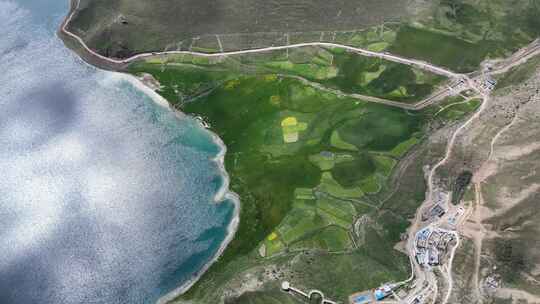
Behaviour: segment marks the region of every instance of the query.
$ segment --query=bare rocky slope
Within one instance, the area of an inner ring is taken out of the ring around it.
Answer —
[[[490,100],[489,108],[460,138],[456,146],[456,153],[445,169],[445,186],[452,187],[452,177],[465,170],[473,172],[472,182],[464,198],[465,204],[471,207],[471,212],[460,232],[466,240],[459,250],[453,270],[456,283],[451,302],[460,303],[540,303],[540,223],[538,219],[540,211],[538,204],[540,197],[540,58],[534,58],[525,64],[515,68],[499,78],[499,86]]]

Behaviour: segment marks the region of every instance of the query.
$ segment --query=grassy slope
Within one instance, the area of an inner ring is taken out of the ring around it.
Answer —
[[[219,52],[219,44],[214,34],[230,33],[234,35],[222,35],[220,41],[225,50],[233,50],[283,44],[288,43],[283,32],[289,32],[289,43],[295,43],[320,40],[364,47],[376,51],[387,51],[408,57],[421,59],[462,72],[470,72],[476,69],[481,61],[487,57],[498,57],[518,49],[540,35],[540,3],[536,1],[480,0],[442,0],[427,11],[421,10],[419,16],[411,16],[403,6],[406,1],[385,1],[365,0],[361,7],[370,14],[357,14],[354,1],[341,0],[336,3],[281,0],[268,4],[253,0],[238,5],[237,1],[218,1],[218,5],[202,1],[175,4],[169,0],[161,0],[149,2],[125,0],[113,1],[97,0],[83,0],[80,12],[75,17],[71,25],[73,30],[83,36],[90,46],[105,55],[123,57],[136,53],[169,49],[196,50],[210,52]],[[399,16],[411,17],[403,23],[370,28],[386,18],[391,19]],[[119,15],[126,17],[127,24],[121,24]],[[390,75],[406,75],[406,73],[391,73]],[[328,14],[316,15],[324,10]],[[280,12],[273,15],[266,12]],[[340,18],[332,18],[339,13]],[[421,93],[424,88],[418,87]]]
[[[106,55],[125,57],[136,53],[163,50],[168,47],[187,49],[191,47],[218,50],[215,34],[220,34],[223,46],[227,49],[239,49],[258,46],[285,43],[284,33],[320,31],[334,31],[356,29],[374,25],[383,20],[395,20],[408,14],[406,0],[335,0],[330,2],[325,0],[282,0],[270,1],[248,0],[193,0],[183,1],[161,0],[146,1],[136,0],[82,0],[82,8],[71,25],[72,30],[81,34],[91,47]],[[119,22],[119,15],[124,16],[126,23]],[[319,37],[320,33],[314,35]]]
[[[287,79],[278,79],[268,82],[262,77],[242,78],[235,90],[219,89],[195,102],[185,105],[182,109],[186,112],[203,116],[211,124],[214,131],[221,137],[228,147],[226,166],[231,175],[233,188],[244,198],[246,209],[256,205],[255,210],[244,209],[242,213],[254,216],[245,216],[246,221],[254,221],[244,225],[255,227],[255,232],[250,228],[250,238],[244,238],[241,233],[238,239],[251,239],[255,241],[239,253],[246,253],[250,250],[279,223],[290,207],[293,200],[294,188],[312,188],[318,185],[321,177],[320,170],[309,161],[309,156],[324,151],[340,152],[330,145],[328,134],[345,120],[371,125],[382,116],[395,116],[394,120],[388,120],[386,127],[382,126],[378,129],[365,129],[375,133],[368,135],[372,139],[365,143],[358,143],[359,147],[370,144],[377,148],[379,140],[383,138],[388,150],[402,141],[406,133],[396,137],[390,137],[392,125],[397,129],[410,133],[416,130],[416,123],[411,121],[403,111],[381,106],[364,104],[358,105],[351,99],[337,99],[334,95],[317,93],[300,100],[291,97],[291,91],[301,85],[298,81]],[[286,115],[300,112],[295,111],[308,111],[314,121],[305,135],[306,140],[300,144],[294,144],[285,154],[274,157],[264,151],[264,146],[277,144],[280,139],[279,127],[280,119]],[[357,157],[357,161],[341,163],[334,172],[336,177],[346,187],[362,177],[346,175],[349,168],[364,174],[369,174],[374,169],[370,159],[363,161]],[[271,104],[271,96],[280,96],[281,103],[278,107]],[[343,131],[351,137],[352,129]],[[310,103],[310,107],[302,107],[302,103]],[[348,117],[364,115],[361,119]],[[356,132],[356,136],[360,137],[362,133]],[[318,103],[318,107],[314,107],[312,103]],[[367,111],[373,114],[360,114]],[[307,143],[311,139],[316,142]]]
[[[478,68],[479,64],[487,57],[499,57],[515,51],[540,35],[540,3],[536,1],[520,1],[484,0],[480,1],[458,0],[442,0],[440,5],[436,6],[431,14],[431,18],[426,18],[413,26],[409,25],[403,26],[398,32],[395,43],[390,46],[389,51],[403,56],[422,59],[438,65],[450,68],[457,72],[471,72]]]
[[[508,72],[500,76],[498,80],[497,86],[497,90],[509,87],[514,85],[518,85],[526,83],[534,74],[540,66],[540,57],[536,56],[525,63],[517,66],[513,68]]]
[[[409,117],[402,111],[397,111],[390,108],[366,104],[358,105],[352,100],[338,100],[334,96],[317,94],[301,101],[290,97],[290,88],[301,85],[296,81],[283,79],[267,82],[262,78],[246,78],[234,90],[218,89],[208,96],[181,108],[186,112],[201,115],[213,126],[213,130],[223,139],[229,148],[226,160],[226,166],[231,176],[232,189],[242,197],[241,224],[237,235],[218,264],[213,268],[217,271],[239,255],[245,255],[257,248],[258,244],[281,222],[291,209],[295,188],[315,188],[321,179],[321,172],[309,160],[309,156],[324,151],[338,151],[330,145],[328,134],[345,119],[363,121],[357,117],[349,118],[356,112],[372,111],[374,116],[366,115],[367,120],[377,120],[381,116],[388,116],[392,113],[400,119],[391,122],[399,129],[411,130],[406,122]],[[284,111],[288,115],[300,110],[310,109],[313,119],[305,136],[307,140],[292,148],[290,153],[276,157],[262,151],[265,144],[274,144],[279,135],[277,128]],[[346,176],[344,172],[359,172],[370,174],[364,170],[370,165],[356,161],[349,163],[342,163],[343,169],[336,176],[346,186],[362,177]],[[388,135],[388,128],[369,130],[374,133],[374,138],[382,138]],[[402,137],[386,139],[386,144],[391,148],[399,143]],[[358,264],[367,266],[374,262],[364,255],[364,259],[357,259]],[[394,267],[386,268],[381,264],[381,272],[388,274],[397,274]],[[278,107],[271,104],[271,96],[280,95],[281,103]],[[370,282],[377,281],[370,275],[362,275]],[[302,103],[310,103],[311,107],[302,107]],[[379,275],[378,279],[393,277]],[[318,103],[319,107],[314,108],[313,103]],[[363,285],[357,281],[356,288]],[[368,135],[356,132],[357,136]],[[308,143],[309,138],[316,141]]]
[[[404,26],[398,32],[396,41],[390,48],[390,52],[409,58],[416,58],[428,61],[436,65],[448,67],[453,69],[457,72],[470,72],[475,70],[480,63],[493,48],[489,43],[485,42],[478,44],[474,44],[455,37],[421,28],[417,28],[410,26]]]

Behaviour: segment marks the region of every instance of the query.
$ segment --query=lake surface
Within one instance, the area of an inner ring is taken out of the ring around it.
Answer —
[[[54,33],[68,10],[68,0],[0,0],[0,26],[3,30],[0,39],[0,304],[119,303],[151,303],[193,277],[215,254],[226,236],[235,208],[231,201],[214,204],[214,197],[223,182],[218,165],[212,160],[220,150],[210,134],[191,118],[177,116],[169,110],[161,107],[118,74],[98,70],[85,64],[63,45]]]

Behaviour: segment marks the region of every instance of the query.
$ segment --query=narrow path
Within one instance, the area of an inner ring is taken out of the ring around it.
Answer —
[[[474,99],[479,98],[479,96],[477,95],[474,96],[465,98],[463,101],[452,103],[443,107],[439,110],[433,115],[435,117],[440,113],[449,108],[456,105],[467,103]]]
[[[519,116],[517,110],[516,112],[509,123],[499,130],[493,138],[490,144],[490,151],[487,158],[486,163],[490,161],[492,159],[495,147],[495,145],[499,138],[512,127],[517,120]]]
[[[474,221],[478,227],[479,231],[473,234],[473,242],[475,250],[474,265],[473,281],[474,287],[474,293],[477,297],[478,303],[482,304],[482,294],[479,281],[480,279],[480,268],[481,256],[484,234],[485,236],[485,232],[480,214],[481,211],[480,208],[483,203],[481,184],[479,183],[474,183],[475,193],[475,204],[473,212]]]
[[[460,240],[459,236],[457,232],[454,232],[454,236],[456,239],[456,244],[452,249],[448,263],[447,267],[448,289],[444,299],[443,300],[442,304],[444,304],[448,303],[448,301],[451,295],[453,287],[452,267],[454,258],[455,257],[455,253],[460,244]]]
[[[222,43],[220,38],[219,35],[215,35],[216,37],[216,39],[218,43],[221,53],[222,52],[224,51]]]

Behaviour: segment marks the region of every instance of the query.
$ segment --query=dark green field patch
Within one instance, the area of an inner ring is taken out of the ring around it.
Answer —
[[[458,120],[462,118],[468,114],[473,112],[480,106],[482,101],[479,99],[471,99],[470,101],[449,106],[440,112],[436,113],[436,118],[441,120],[448,121],[453,121]]]
[[[375,172],[376,168],[375,163],[367,153],[361,153],[354,156],[354,160],[350,161],[343,162],[336,164],[332,170],[332,175],[336,181],[344,187],[352,187],[357,185],[363,179],[371,175]]]
[[[433,64],[450,68],[457,72],[470,72],[475,70],[483,59],[488,55],[493,46],[488,41],[481,44],[474,44],[458,38],[440,33],[410,26],[403,26],[398,32],[396,40],[389,49],[391,53],[410,58],[415,58],[427,61]]]
[[[339,128],[339,133],[342,139],[354,145],[360,149],[364,149],[378,151],[389,151],[403,141],[408,139],[416,132],[420,130],[424,119],[421,115],[417,116],[408,115],[405,111],[383,106],[374,106],[369,108],[368,112],[363,114],[360,118],[348,121]],[[363,132],[359,134],[360,130],[369,130],[369,132]]]
[[[328,226],[309,238],[309,239],[304,240],[297,246],[300,248],[317,248],[330,251],[341,251],[345,250],[350,247],[350,239],[347,230],[337,226]]]
[[[416,76],[412,70],[409,66],[399,65],[395,65],[385,69],[379,77],[375,79],[368,84],[368,88],[382,96],[391,92],[403,85],[414,83]]]
[[[135,74],[144,73],[148,73],[158,77],[160,84],[164,87],[158,92],[171,102],[176,103],[180,103],[190,99],[214,88],[224,82],[224,81],[238,76],[225,70],[216,70],[211,73],[204,69],[195,68],[185,65],[169,66],[164,70],[162,64],[154,63],[139,62],[129,66],[129,72]]]
[[[359,56],[356,54],[348,52],[344,53],[334,53],[335,58],[334,61],[339,74],[335,77],[321,82],[327,85],[335,87],[347,93],[355,93],[378,97],[403,102],[416,102],[432,93],[436,85],[443,81],[446,78],[438,75],[426,73],[422,83],[420,83],[414,70],[409,66],[388,61],[382,59]]]

